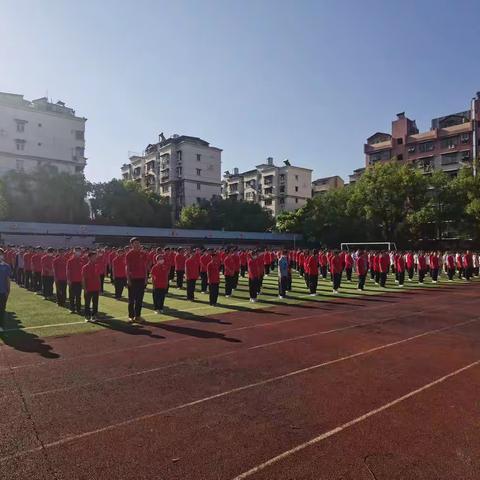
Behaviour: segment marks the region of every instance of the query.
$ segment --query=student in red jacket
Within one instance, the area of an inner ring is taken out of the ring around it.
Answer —
[[[312,250],[311,255],[309,255],[307,261],[306,270],[308,270],[308,285],[310,293],[310,296],[317,296],[318,276],[318,254],[317,250]]]
[[[33,288],[33,283],[32,262],[32,258],[33,254],[31,248],[27,248],[26,252],[24,253],[24,257],[25,279],[25,287],[26,289],[31,291]]]
[[[131,248],[125,256],[128,291],[128,314],[130,323],[136,322],[140,323],[144,323],[141,313],[143,305],[143,300],[148,278],[146,253],[143,249],[139,239],[134,237],[130,241]]]
[[[425,257],[423,253],[424,252],[419,252],[418,255],[418,282],[423,285],[424,278],[426,274],[427,270],[427,266]]]
[[[174,263],[176,275],[176,285],[178,289],[182,289],[184,280],[185,268],[186,257],[185,257],[183,249],[180,248],[176,254],[174,259]]]
[[[240,260],[238,252],[237,252],[235,248],[232,253],[232,258],[234,266],[234,270],[233,289],[233,293],[238,287],[239,276],[240,268]]]
[[[332,256],[330,258],[330,271],[332,276],[333,284],[333,294],[337,294],[339,289],[341,285],[342,274],[343,268],[343,262],[341,257],[338,251],[334,251]]]
[[[168,282],[169,284],[170,267],[163,256],[157,256],[156,262],[153,266],[151,270],[151,274],[153,289],[153,298],[154,308],[157,313],[163,313],[165,297],[167,292]]]
[[[360,250],[358,253],[356,260],[356,270],[358,278],[358,283],[357,290],[362,291],[364,290],[365,282],[368,270],[368,259],[367,254]]]
[[[429,259],[430,269],[430,274],[432,281],[432,283],[437,283],[439,271],[439,258],[436,252],[432,252],[430,255]]]
[[[207,268],[212,258],[211,252],[209,249],[208,251],[204,250],[200,258],[200,266],[201,288],[201,293],[207,293],[208,285],[208,279]]]
[[[378,262],[379,274],[379,282],[381,287],[385,287],[386,285],[387,276],[390,268],[390,257],[388,252],[382,252],[379,256]]]
[[[227,251],[224,260],[224,266],[225,288],[225,297],[228,298],[232,295],[232,293],[234,286],[235,266],[235,262],[233,258],[233,254],[229,251]]]
[[[65,251],[63,249],[59,249],[58,254],[53,261],[53,266],[55,286],[57,303],[59,307],[64,307],[66,302],[67,276],[66,266],[67,262],[65,255]]]
[[[412,281],[414,274],[415,267],[414,256],[412,252],[408,252],[406,255],[406,268],[408,275],[408,281]]]
[[[447,251],[445,255],[445,269],[448,277],[448,281],[453,281],[453,278],[455,274],[455,260],[454,255],[450,252]]]
[[[240,267],[240,274],[244,279],[247,269],[247,253],[243,250],[242,249],[239,253]]]
[[[406,264],[404,255],[400,251],[396,257],[396,274],[398,282],[399,287],[403,287],[404,285],[405,276]]]
[[[212,253],[210,262],[208,263],[207,268],[208,289],[209,293],[209,304],[214,307],[217,303],[219,291],[220,277],[220,264],[218,256],[216,253]]]
[[[70,311],[72,314],[77,313],[81,314],[81,302],[82,280],[82,269],[84,265],[82,257],[82,252],[80,247],[76,247],[74,250],[74,254],[67,262],[67,282],[69,289],[69,295]]]
[[[96,323],[98,312],[99,292],[100,294],[101,283],[100,276],[101,272],[98,265],[95,251],[90,251],[88,254],[88,262],[82,267],[82,282],[84,290],[85,312],[85,321]]]
[[[115,257],[112,260],[111,269],[111,273],[113,281],[115,292],[115,299],[118,300],[122,298],[123,290],[127,284],[126,267],[126,256],[125,251],[122,247],[117,250]]]
[[[263,285],[264,275],[264,269],[263,252],[258,252],[256,259],[257,265],[258,283],[257,281],[258,287],[258,296],[259,294],[260,296]]]
[[[51,247],[49,247],[46,254],[42,256],[41,261],[41,273],[43,292],[44,299],[47,300],[53,297],[54,272],[53,267],[54,253],[54,249]]]
[[[194,301],[195,297],[195,290],[196,282],[199,276],[199,263],[198,258],[193,251],[191,251],[185,262],[185,272],[187,285],[186,292],[187,300]]]
[[[41,280],[42,272],[42,267],[41,263],[43,254],[43,250],[39,245],[35,250],[32,256],[32,261],[33,283],[33,290],[38,296],[42,289],[42,284]]]
[[[319,253],[319,262],[321,275],[324,280],[327,278],[328,266],[328,261],[327,257],[326,252],[323,251]]]
[[[259,274],[260,264],[258,261],[257,253],[253,250],[248,260],[248,270],[249,286],[250,302],[255,303],[257,300],[257,296],[259,289]],[[262,263],[262,269],[263,267],[263,261]]]
[[[353,268],[353,258],[350,252],[346,252],[344,259],[345,265],[345,271],[347,279],[350,283],[351,280]]]

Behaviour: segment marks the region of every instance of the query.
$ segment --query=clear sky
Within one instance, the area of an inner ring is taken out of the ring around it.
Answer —
[[[173,0],[169,1],[129,0],[0,0],[0,91],[24,94],[28,100],[47,95],[55,101],[62,100],[88,119],[86,135],[87,177],[98,182],[120,175],[120,166],[127,160],[129,151],[140,152],[163,131],[167,137],[174,133],[198,136],[223,149],[223,169],[248,169],[270,156],[314,169],[314,176],[347,175],[364,164],[363,142],[373,132],[388,130],[396,113],[402,111],[416,120],[420,130],[428,129],[430,118],[467,109],[471,98],[480,87],[480,0],[411,0],[359,0],[273,1],[261,0]]]

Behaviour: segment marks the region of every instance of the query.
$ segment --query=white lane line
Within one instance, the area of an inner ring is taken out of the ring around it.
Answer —
[[[214,400],[258,387],[263,386],[321,368],[366,355],[412,341],[419,338],[449,330],[476,322],[480,320],[480,316],[474,319],[438,329],[427,331],[417,335],[349,355],[277,376],[235,388],[186,403],[156,412],[132,418],[100,428],[82,433],[68,436],[53,442],[46,443],[41,447],[25,450],[12,455],[0,458],[0,463],[11,459],[16,458],[45,449],[63,445],[82,439],[130,425],[139,422],[147,420],[195,406]]]
[[[415,396],[435,386],[476,366],[480,365],[480,359],[474,362],[435,380],[394,400],[368,412],[352,420],[322,434],[308,441],[282,453],[270,459],[235,477],[231,480],[243,480],[282,460],[287,458],[294,454],[337,434],[357,424],[366,420],[371,417],[391,408],[398,404]]]
[[[361,323],[328,330],[318,331],[313,333],[300,336],[291,337],[280,340],[257,345],[241,349],[232,350],[221,353],[169,364],[165,364],[160,366],[107,378],[96,381],[68,387],[63,387],[32,393],[28,395],[31,397],[35,397],[77,389],[95,385],[95,386],[110,382],[132,377],[148,374],[184,365],[189,365],[196,363],[227,356],[268,347],[313,337],[331,334],[361,327],[382,324],[408,316],[412,314],[402,316],[394,316],[378,321]]]

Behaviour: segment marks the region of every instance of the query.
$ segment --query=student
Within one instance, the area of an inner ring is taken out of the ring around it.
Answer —
[[[379,280],[380,286],[384,288],[386,285],[387,276],[390,268],[390,257],[388,253],[389,252],[382,252],[379,256],[378,264],[379,270]]]
[[[358,278],[358,283],[357,290],[362,291],[364,290],[365,282],[368,270],[368,257],[363,251],[359,251],[357,257],[355,261],[356,270]]]
[[[332,276],[333,288],[333,293],[338,295],[338,291],[341,285],[342,273],[343,267],[342,263],[342,259],[339,254],[338,251],[334,251],[330,259],[330,271]]]
[[[345,271],[348,283],[349,281],[350,283],[352,276],[352,272],[354,263],[353,258],[350,252],[347,252],[344,257],[345,261]]]
[[[114,292],[115,299],[120,300],[123,294],[123,291],[127,284],[126,265],[126,256],[125,251],[122,247],[117,250],[116,256],[112,260],[111,269],[111,273],[113,281],[115,294]]]
[[[195,292],[196,282],[199,276],[199,263],[198,259],[193,250],[192,250],[189,255],[185,262],[185,271],[187,286],[186,296],[188,301],[195,301]]]
[[[24,260],[25,248],[24,246],[21,246],[17,253],[16,258],[16,280],[17,284],[21,287],[24,287],[25,281],[25,264]]]
[[[278,261],[278,279],[279,299],[286,299],[286,293],[288,286],[289,264],[286,251],[283,251]]]
[[[396,257],[396,263],[395,270],[397,278],[398,284],[398,286],[402,288],[404,286],[405,274],[405,270],[406,266],[405,259],[404,255],[399,252],[399,253]]]
[[[430,272],[431,280],[432,278],[432,283],[437,283],[438,276],[439,272],[439,258],[436,252],[432,252],[429,257]]]
[[[267,249],[266,248],[263,254],[263,258],[264,272],[265,276],[268,276],[270,272],[271,264],[270,257],[270,253]]]
[[[44,300],[47,300],[53,297],[54,272],[53,270],[54,250],[52,247],[48,247],[46,255],[42,255],[41,262],[41,279],[42,283]]]
[[[85,313],[85,321],[95,323],[97,319],[98,311],[99,294],[101,287],[101,281],[100,276],[102,272],[97,261],[96,251],[90,251],[88,254],[88,262],[82,267],[82,283],[84,291]]]
[[[212,258],[212,256],[209,249],[209,251],[204,251],[200,258],[200,266],[201,288],[201,293],[205,294],[207,293],[208,285],[208,281],[207,268]]]
[[[81,314],[81,303],[82,281],[82,269],[84,265],[84,262],[82,258],[82,252],[80,247],[75,247],[73,256],[67,261],[67,282],[69,289],[69,293],[70,313],[72,314],[76,313]]]
[[[23,256],[24,257],[25,279],[25,288],[30,291],[33,290],[33,280],[32,263],[32,259],[33,253],[31,248],[27,248]]]
[[[446,253],[445,266],[446,272],[448,277],[448,281],[453,281],[453,278],[455,274],[455,259],[453,254],[447,251]]]
[[[235,267],[235,263],[232,254],[227,250],[224,260],[224,266],[225,288],[225,298],[229,298],[232,294],[234,283]]]
[[[36,247],[35,252],[32,256],[32,260],[33,282],[33,291],[38,295],[40,295],[42,290],[42,284],[41,280],[42,274],[42,266],[41,261],[42,263],[43,249],[40,247]]]
[[[256,252],[253,250],[247,264],[248,268],[249,287],[250,301],[251,303],[255,303],[257,300],[257,296],[259,289],[259,269],[263,268],[263,260],[262,263],[262,268],[260,265]]]
[[[220,277],[220,265],[218,256],[216,253],[212,253],[211,259],[207,267],[208,290],[209,292],[209,304],[214,307],[217,303],[219,291]]]
[[[258,294],[259,296],[262,292],[263,283],[264,277],[264,256],[263,252],[259,252],[256,258],[257,266],[257,271],[258,279],[257,283],[258,287]]]
[[[417,258],[418,281],[418,283],[423,284],[424,279],[427,271],[427,266],[425,257],[423,253],[424,252],[419,252]]]
[[[234,269],[233,283],[232,294],[238,287],[239,276],[240,268],[240,260],[238,252],[237,252],[235,248],[232,254],[232,258]],[[272,271],[273,270],[273,266],[271,266]]]
[[[135,237],[130,240],[131,248],[126,255],[126,270],[128,290],[128,314],[130,323],[136,322],[140,323],[144,323],[141,314],[144,294],[147,283],[147,265],[145,252],[143,251],[139,240]]]
[[[168,282],[169,284],[170,267],[163,256],[157,256],[156,261],[151,270],[151,274],[153,289],[153,299],[154,309],[156,313],[163,313],[165,297],[167,292]]]
[[[412,252],[408,252],[406,255],[406,267],[408,274],[408,281],[412,281],[414,274],[414,264],[415,266],[414,260],[414,256]]]
[[[182,289],[184,280],[186,258],[183,252],[183,249],[180,248],[175,256],[175,265],[176,279],[176,283],[177,289]]]
[[[60,307],[64,307],[66,302],[67,278],[67,261],[65,255],[64,249],[59,249],[58,254],[53,261],[53,269],[55,286],[57,305]]]
[[[247,253],[243,250],[242,249],[239,253],[240,267],[240,274],[244,279],[247,269]]]
[[[317,250],[312,250],[311,254],[307,257],[307,261],[305,269],[306,273],[308,270],[308,287],[310,292],[310,296],[317,296],[318,276],[318,254]]]
[[[328,265],[328,261],[326,253],[323,251],[319,253],[319,262],[321,275],[323,280],[326,280],[327,276]]]
[[[5,260],[5,250],[0,248],[0,331],[4,331],[5,325],[5,314],[7,301],[10,293],[10,279],[12,270],[9,264]]]

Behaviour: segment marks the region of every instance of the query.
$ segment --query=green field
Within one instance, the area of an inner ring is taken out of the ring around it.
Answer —
[[[333,295],[330,280],[319,280],[318,297],[310,297],[302,278],[293,273],[293,291],[289,293],[287,299],[278,299],[276,272],[264,278],[263,292],[255,305],[248,301],[248,280],[240,278],[239,287],[231,298],[223,297],[223,284],[222,284],[218,307],[211,307],[208,303],[208,296],[197,291],[195,303],[187,301],[185,291],[171,288],[165,302],[165,314],[154,313],[150,284],[145,295],[143,317],[150,322],[161,322],[177,319],[199,319],[210,315],[235,311],[241,311],[247,313],[253,309],[266,308],[285,304],[292,305],[308,302],[320,302],[334,298],[353,298],[366,295],[376,295],[386,292],[394,292],[412,290],[420,288],[438,288],[452,284],[443,277],[438,284],[432,284],[428,276],[423,285],[406,281],[403,290],[395,286],[393,274],[389,276],[387,288],[381,289],[368,279],[364,293],[357,291],[357,281],[347,282],[344,278],[339,295]],[[113,296],[113,286],[106,279],[105,292],[99,300],[100,323],[96,324],[86,323],[81,315],[71,315],[67,308],[60,308],[53,302],[13,285],[7,309],[5,332],[0,333],[0,341],[10,343],[18,336],[26,336],[45,337],[97,331],[104,329],[122,330],[129,327],[127,320],[127,299],[115,300]],[[465,281],[456,279],[453,284],[465,283]]]

